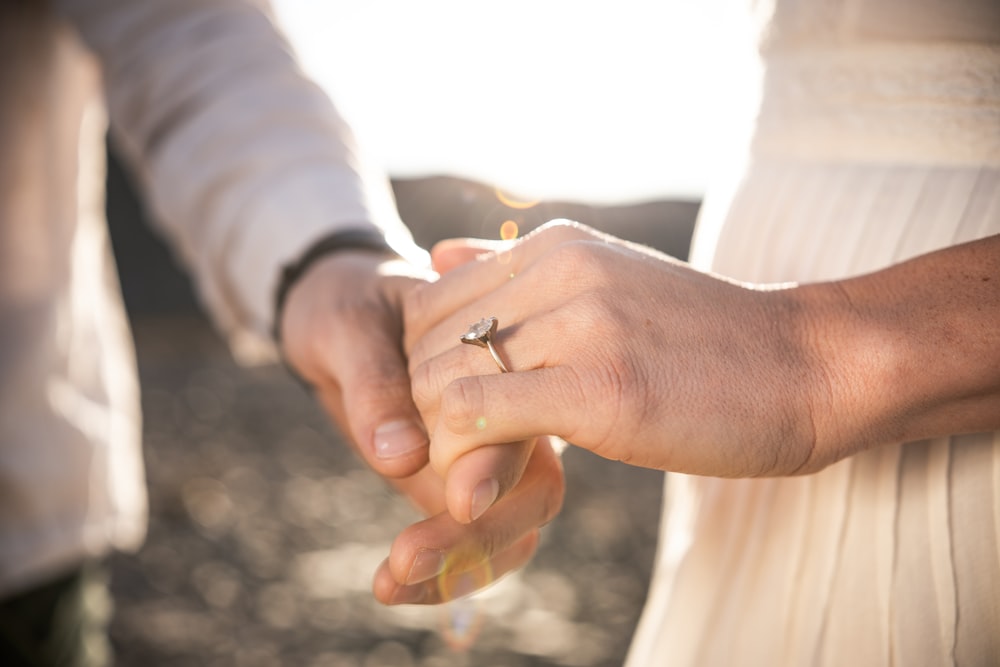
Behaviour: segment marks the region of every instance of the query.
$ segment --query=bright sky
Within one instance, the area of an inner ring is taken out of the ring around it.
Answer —
[[[394,176],[413,176],[446,173],[477,179],[529,198],[566,198],[598,203],[701,194],[732,143],[743,137],[755,96],[757,71],[742,0],[617,0],[613,3],[575,0],[510,0],[500,3],[477,0],[275,0],[278,13],[310,72],[328,89],[358,134]]]

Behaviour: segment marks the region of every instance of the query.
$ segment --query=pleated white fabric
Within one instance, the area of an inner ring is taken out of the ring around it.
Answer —
[[[794,478],[730,480],[668,474],[659,553],[650,594],[627,664],[631,667],[739,665],[1000,665],[1000,433],[984,433],[881,447],[840,462],[816,474]],[[749,282],[817,281],[867,273],[943,247],[1000,233],[1000,20],[990,45],[932,40],[923,51],[907,40],[899,44],[920,77],[898,80],[900,61],[884,38],[876,46],[851,44],[837,18],[858,9],[855,2],[778,2],[767,26],[765,94],[751,157],[735,187],[710,197],[703,209],[692,254],[694,264]],[[809,4],[821,6],[838,39],[802,40],[789,27]],[[858,76],[858,95],[848,95],[851,77],[839,77],[831,87],[814,85],[823,70],[860,72],[879,63],[893,62],[888,78]],[[981,8],[984,20],[1000,17],[1000,2],[963,0],[958,9]],[[935,61],[955,63],[925,80],[920,53]],[[974,86],[958,97],[954,84],[965,72]],[[855,58],[858,47],[879,55],[871,61]],[[859,104],[821,104],[828,95]],[[905,82],[919,82],[920,95]],[[806,127],[807,135],[788,136]]]

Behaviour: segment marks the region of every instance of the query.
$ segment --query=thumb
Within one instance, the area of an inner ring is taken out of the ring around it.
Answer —
[[[375,471],[387,477],[404,477],[414,474],[427,464],[429,440],[411,396],[411,384],[401,346],[401,333],[398,326],[392,327],[372,323],[372,326],[356,326],[342,329],[335,361],[338,387],[334,390],[339,394],[343,408],[342,425],[352,436],[362,456]]]
[[[287,358],[313,386],[317,397],[343,433],[349,436],[361,456],[377,472],[388,477],[409,476],[425,466],[428,458],[428,438],[411,397],[410,381],[402,348],[401,295],[422,281],[407,275],[386,275],[390,268],[379,255],[343,253],[319,262],[307,272],[289,294],[283,324]]]

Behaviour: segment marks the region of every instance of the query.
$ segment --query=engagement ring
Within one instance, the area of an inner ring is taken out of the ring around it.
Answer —
[[[504,362],[493,344],[492,337],[496,333],[498,325],[498,321],[496,317],[485,318],[474,324],[470,325],[468,331],[459,339],[464,343],[471,344],[486,348],[489,352],[501,371],[505,373],[509,372]]]

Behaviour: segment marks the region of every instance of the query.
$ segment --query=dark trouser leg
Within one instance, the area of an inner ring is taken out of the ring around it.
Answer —
[[[105,667],[111,664],[110,649],[107,636],[107,628],[111,612],[111,602],[107,586],[107,574],[105,568],[99,564],[88,563],[56,580],[0,601],[0,665],[11,667]]]

